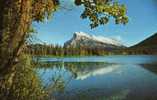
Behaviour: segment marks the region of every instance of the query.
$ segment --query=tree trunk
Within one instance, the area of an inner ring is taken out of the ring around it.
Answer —
[[[32,16],[31,18],[32,10],[32,0],[1,0],[0,3],[0,17],[1,21],[0,28],[0,64],[1,62],[0,69],[0,74],[2,75],[6,74],[12,70],[17,60],[18,56],[21,52],[22,46],[24,45],[27,34],[32,21]]]

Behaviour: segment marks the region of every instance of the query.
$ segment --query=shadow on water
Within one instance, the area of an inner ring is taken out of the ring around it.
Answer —
[[[151,72],[157,75],[157,64],[141,64],[142,67]]]
[[[43,81],[43,84],[51,91],[53,96],[58,100],[112,100],[157,100],[157,96],[153,95],[157,92],[157,86],[156,88],[157,80],[157,74],[156,76],[157,71],[156,64],[121,64],[115,63],[95,62],[43,62],[37,70],[39,75]]]

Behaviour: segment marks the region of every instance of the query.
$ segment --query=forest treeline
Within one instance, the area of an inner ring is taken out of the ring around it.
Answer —
[[[25,52],[32,55],[44,55],[59,56],[72,56],[87,55],[105,55],[109,53],[109,51],[105,49],[100,48],[96,48],[82,47],[75,48],[73,47],[69,47],[67,48],[63,46],[59,45],[55,45],[51,44],[52,45],[40,44],[33,44],[31,45],[27,45],[27,50],[26,48]]]
[[[121,54],[126,55],[143,54],[157,54],[157,52],[155,48],[148,48],[144,47],[132,48],[118,49],[110,50],[112,49],[108,50],[110,49],[99,48],[95,47],[96,48],[82,47],[77,48],[71,47],[68,48],[64,47],[65,46],[50,44],[52,45],[42,44],[30,44],[32,45],[27,45],[27,49],[24,51],[28,54],[34,55],[37,56],[82,56],[97,55],[97,56],[104,55],[117,55]]]

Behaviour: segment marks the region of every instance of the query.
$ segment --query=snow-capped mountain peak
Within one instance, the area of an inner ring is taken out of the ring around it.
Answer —
[[[106,43],[114,45],[119,45],[119,46],[123,45],[119,42],[121,41],[118,41],[118,40],[105,37],[101,36],[90,35],[86,33],[82,32],[77,32],[73,33],[77,36],[79,36],[82,37],[80,36],[91,38],[91,39],[99,42]]]
[[[81,36],[90,37],[90,35],[86,33],[82,32],[75,32],[74,34],[77,36]]]
[[[66,48],[67,47],[71,46],[75,47],[76,46],[81,46],[79,45],[83,46],[92,47],[90,46],[95,47],[101,47],[99,48],[104,47],[102,48],[107,47],[112,47],[110,48],[115,47],[124,47],[118,40],[105,37],[101,36],[90,35],[86,33],[82,32],[75,32],[72,38],[73,39],[71,39],[65,43]]]

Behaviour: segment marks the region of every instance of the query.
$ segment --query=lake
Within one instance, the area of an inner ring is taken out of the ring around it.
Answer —
[[[94,56],[76,57],[54,58],[46,57],[42,57],[38,58],[39,62],[41,62],[43,65],[40,66],[41,68],[36,69],[38,74],[41,79],[43,84],[50,92],[52,96],[56,98],[56,100],[157,100],[157,56],[149,55],[117,55],[115,56]]]

